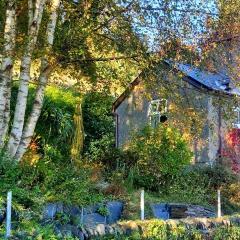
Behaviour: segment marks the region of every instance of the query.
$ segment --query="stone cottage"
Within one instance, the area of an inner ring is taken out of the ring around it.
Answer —
[[[148,124],[154,127],[158,124],[169,124],[177,128],[188,140],[190,146],[194,154],[193,162],[197,163],[212,164],[228,157],[232,158],[232,162],[240,160],[240,151],[231,137],[236,133],[240,137],[240,109],[238,105],[238,96],[240,96],[240,89],[236,87],[234,80],[227,70],[222,68],[218,71],[213,71],[184,63],[177,63],[169,61],[161,61],[149,70],[142,72],[129,86],[113,104],[113,112],[115,117],[116,135],[116,147],[121,148],[125,147],[130,140],[133,133],[139,130]]]

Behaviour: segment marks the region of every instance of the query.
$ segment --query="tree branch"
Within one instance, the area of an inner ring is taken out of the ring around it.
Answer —
[[[203,14],[213,16],[217,16],[220,14],[214,13],[213,13],[206,11],[194,9],[184,9],[174,8],[158,7],[141,7],[142,10],[151,11],[166,11],[164,12],[172,11],[176,12],[191,13]]]
[[[131,56],[121,56],[115,57],[115,56],[103,58],[102,57],[100,58],[81,59],[75,59],[67,62],[67,64],[75,63],[79,62],[79,63],[96,62],[100,62],[115,61],[129,59],[133,59],[137,57],[139,57],[139,55],[133,55]],[[60,63],[64,63],[64,60],[60,60]]]
[[[93,32],[98,31],[100,29],[106,26],[111,22],[118,16],[116,15],[119,14],[121,14],[129,10],[132,5],[134,1],[135,0],[133,0],[126,6],[127,7],[123,9],[116,14],[108,19],[108,20],[100,25],[96,28],[91,31]]]

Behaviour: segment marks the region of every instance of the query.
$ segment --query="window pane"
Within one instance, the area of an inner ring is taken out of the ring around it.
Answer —
[[[155,126],[156,128],[160,120],[160,115],[158,114],[154,114],[156,115],[152,115],[150,118],[150,122],[151,126],[155,128]]]
[[[148,114],[149,118],[149,122],[152,127],[156,127],[157,126],[159,122],[163,122],[167,121],[167,115],[166,117],[167,107],[167,100],[165,99],[162,99],[158,100],[152,100],[149,105],[149,109]]]
[[[158,111],[158,102],[151,102],[151,112],[153,113]]]
[[[160,102],[158,109],[159,112],[162,113],[166,113],[167,109],[167,100],[166,99],[162,99]]]

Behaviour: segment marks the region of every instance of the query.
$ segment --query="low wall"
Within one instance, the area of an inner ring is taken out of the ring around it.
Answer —
[[[86,239],[94,239],[94,237],[98,237],[95,239],[101,239],[100,236],[104,236],[111,235],[116,237],[113,239],[118,239],[116,236],[128,236],[134,234],[135,237],[137,233],[139,237],[135,239],[154,239],[169,240],[171,236],[180,237],[187,235],[185,239],[205,239],[209,240],[214,238],[213,237],[215,230],[224,227],[229,228],[233,226],[240,227],[240,214],[235,216],[233,216],[218,218],[189,218],[178,220],[165,220],[167,221],[152,219],[153,220],[138,221],[134,221],[120,222],[116,224],[110,226],[106,226],[102,225],[93,230],[86,229],[88,235]],[[239,238],[233,238],[236,239],[240,239],[240,228],[239,229]],[[178,239],[177,237],[172,239]],[[118,238],[123,239],[125,238]]]

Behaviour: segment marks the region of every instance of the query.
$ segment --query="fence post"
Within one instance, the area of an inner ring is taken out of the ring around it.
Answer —
[[[221,216],[221,193],[219,188],[217,191],[217,205],[218,203],[217,210],[217,217],[220,218]]]
[[[140,204],[141,216],[141,220],[144,220],[144,190],[141,190]]]
[[[11,213],[12,197],[12,193],[11,191],[7,193],[7,211],[6,216],[7,214],[6,219],[6,238],[9,238],[11,234]]]
[[[80,221],[82,225],[83,223],[83,218],[84,212],[84,208],[82,206],[81,211],[81,216]]]

